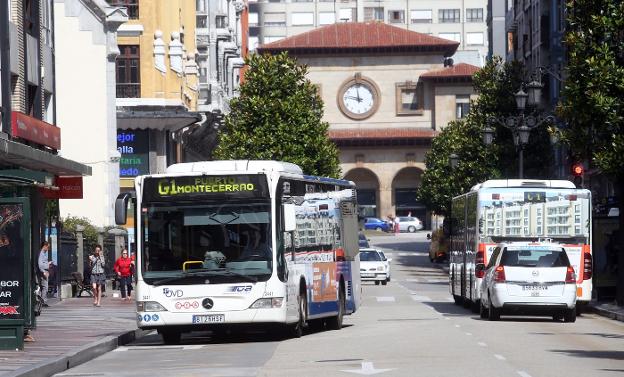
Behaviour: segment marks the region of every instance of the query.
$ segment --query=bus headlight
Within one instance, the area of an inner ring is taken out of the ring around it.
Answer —
[[[281,297],[275,297],[273,298],[265,298],[259,299],[253,303],[249,308],[253,309],[278,308],[282,306],[283,302],[283,298]]]
[[[153,301],[137,301],[137,311],[140,312],[152,312],[167,311],[160,303]]]

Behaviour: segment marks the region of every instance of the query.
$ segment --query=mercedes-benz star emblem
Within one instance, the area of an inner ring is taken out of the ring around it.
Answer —
[[[537,276],[539,275],[539,271],[537,270],[533,270],[532,272],[532,276],[536,277]]]
[[[214,305],[213,299],[207,298],[202,301],[202,306],[207,309],[211,309]]]

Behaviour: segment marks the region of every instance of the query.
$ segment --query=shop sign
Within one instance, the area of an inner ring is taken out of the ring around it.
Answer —
[[[23,209],[22,204],[2,204],[0,207],[0,324],[3,319],[24,319],[24,314],[24,236],[22,233]]]
[[[61,139],[60,128],[53,125],[19,112],[14,111],[10,113],[12,118],[11,127],[12,136],[46,146],[56,150],[61,149]]]
[[[147,130],[117,130],[117,147],[118,151],[121,155],[120,164],[120,177],[134,177],[145,174],[149,174],[149,135]]]
[[[55,184],[59,189],[57,190],[45,189],[41,189],[41,192],[44,198],[49,199],[83,199],[83,180],[82,176],[72,177],[60,176],[62,177],[56,177]]]

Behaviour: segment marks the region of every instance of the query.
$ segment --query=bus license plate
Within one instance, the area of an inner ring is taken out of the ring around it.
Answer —
[[[192,320],[194,324],[218,323],[223,323],[225,320],[224,314],[213,314],[209,315],[193,315]]]

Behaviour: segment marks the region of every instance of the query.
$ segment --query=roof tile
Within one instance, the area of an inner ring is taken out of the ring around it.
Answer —
[[[389,128],[385,129],[352,129],[330,130],[329,135],[330,139],[335,140],[360,139],[384,139],[407,138],[432,138],[437,135],[437,132],[431,129],[426,129]]]
[[[440,69],[430,71],[423,74],[419,77],[426,79],[427,78],[471,78],[480,68],[476,66],[464,63],[460,63],[453,66],[447,67]]]

